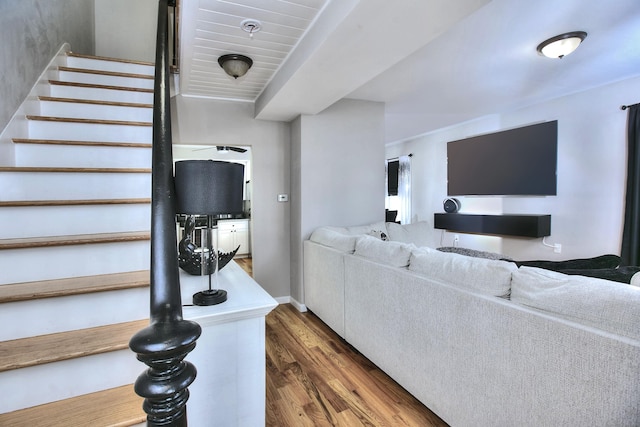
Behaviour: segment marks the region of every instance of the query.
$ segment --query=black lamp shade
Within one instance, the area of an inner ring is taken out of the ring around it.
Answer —
[[[175,162],[175,182],[177,205],[177,213],[191,215],[212,215],[241,213],[243,209],[244,165],[236,163],[208,160],[187,160]]]

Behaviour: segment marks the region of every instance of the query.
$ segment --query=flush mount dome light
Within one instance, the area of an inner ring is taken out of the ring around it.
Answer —
[[[218,60],[219,65],[223,68],[226,73],[236,79],[245,75],[246,73],[251,67],[253,63],[252,59],[246,56],[238,54],[227,54],[219,57]]]
[[[576,31],[562,34],[546,40],[538,45],[537,50],[541,55],[551,58],[562,58],[577,49],[577,48],[586,37],[588,33],[581,31]]]

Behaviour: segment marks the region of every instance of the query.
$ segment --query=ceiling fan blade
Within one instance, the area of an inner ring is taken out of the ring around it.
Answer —
[[[247,151],[246,149],[238,147],[228,146],[227,149],[241,153],[243,153]]]
[[[240,153],[245,153],[247,150],[243,148],[239,147],[229,146],[216,146],[214,147],[208,147],[196,149],[191,150],[194,151],[192,152],[207,150],[216,149],[221,152],[226,151],[234,151]]]

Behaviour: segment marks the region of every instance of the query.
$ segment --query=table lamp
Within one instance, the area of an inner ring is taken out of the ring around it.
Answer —
[[[207,226],[201,230],[202,235],[201,244],[201,260],[202,276],[208,276],[208,288],[193,295],[193,305],[204,306],[218,304],[227,300],[227,292],[217,288],[218,259],[217,238],[217,219],[221,215],[242,213],[243,203],[244,165],[237,163],[208,160],[186,160],[175,162],[175,182],[177,209],[178,214],[207,216]],[[212,274],[216,283],[216,287],[212,287]]]

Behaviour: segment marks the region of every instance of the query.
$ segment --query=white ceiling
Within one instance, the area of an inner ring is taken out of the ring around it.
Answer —
[[[386,142],[399,140],[479,117],[503,112],[640,74],[640,0],[455,0],[246,0],[237,2],[218,0],[182,0],[181,94],[255,102],[257,119],[290,120],[301,114],[316,114],[343,97],[383,102],[386,106]],[[538,56],[535,47],[542,41],[562,32],[585,30],[589,35],[576,52],[558,61]],[[224,53],[242,53],[254,59],[254,66],[245,77],[235,80],[225,75],[216,60]],[[251,39],[239,26],[246,17],[261,20],[264,28]],[[640,102],[640,94],[629,94],[628,104]]]
[[[181,57],[180,61],[181,73],[181,90],[183,94],[199,96],[249,101],[253,102],[269,82],[284,60],[301,38],[327,0],[247,0],[237,1],[215,0],[181,0]],[[220,56],[230,53],[242,54],[251,58],[254,62],[253,66],[246,76],[237,80],[225,74],[217,61]],[[263,27],[251,37],[249,33],[241,29],[241,22],[246,19],[258,20]]]

